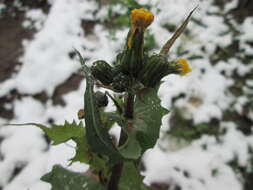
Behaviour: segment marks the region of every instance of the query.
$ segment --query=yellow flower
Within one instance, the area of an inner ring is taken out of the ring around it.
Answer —
[[[192,71],[192,70],[189,65],[186,59],[182,58],[180,58],[176,60],[180,67],[180,73],[178,73],[182,76],[183,76]]]
[[[128,48],[132,48],[134,39],[134,36],[138,36],[136,34],[138,33],[143,35],[145,29],[152,23],[154,19],[154,15],[149,11],[143,8],[139,8],[141,9],[133,9],[131,12],[131,16],[130,14],[131,20],[131,25],[130,34],[127,41]]]
[[[154,15],[149,11],[143,8],[139,8],[141,9],[133,9],[131,12],[131,18],[132,24],[134,27],[138,27],[143,30],[149,26],[153,21],[154,19]]]

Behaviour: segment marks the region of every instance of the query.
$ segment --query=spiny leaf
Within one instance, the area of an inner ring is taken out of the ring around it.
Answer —
[[[74,162],[78,161],[84,163],[89,164],[91,158],[89,150],[89,147],[86,140],[86,132],[82,122],[81,121],[78,125],[74,120],[72,123],[70,123],[66,121],[64,125],[52,125],[51,129],[41,124],[35,123],[15,124],[20,126],[31,125],[38,127],[43,130],[44,133],[53,141],[53,145],[56,145],[67,142],[69,140],[73,140],[76,144],[75,150],[76,152],[74,157],[69,160],[71,161],[70,165]]]
[[[84,175],[83,173],[79,173],[73,172],[62,167],[58,165],[55,165],[52,170],[52,171],[42,177],[41,180],[50,183],[52,186],[51,190],[105,190],[105,188],[100,184],[93,179],[89,177]]]
[[[52,125],[51,129],[41,124],[35,123],[14,124],[10,124],[13,125],[22,126],[29,125],[33,125],[42,129],[45,134],[53,141],[53,145],[56,145],[67,141],[74,137],[83,137],[84,135],[84,127],[82,122],[81,121],[78,125],[74,120],[71,124],[67,121],[65,121],[64,125]]]
[[[74,157],[70,159],[71,163],[69,164],[72,164],[74,162],[80,161],[78,162],[89,164],[91,157],[90,153],[88,149],[88,146],[87,141],[85,137],[73,137],[72,139],[76,144],[75,152],[76,150]]]
[[[96,154],[92,153],[92,156],[90,162],[89,160],[89,164],[94,173],[101,174],[105,177],[109,178],[110,174],[111,174],[110,167],[108,165],[107,160],[102,157],[100,157]]]
[[[93,78],[89,69],[85,64],[83,59],[80,53],[77,50],[77,53],[79,56],[80,61],[83,66],[85,74],[86,74],[86,88],[84,98],[85,106],[84,104],[85,115],[85,119],[86,131],[87,141],[89,145],[91,150],[95,153],[108,156],[109,159],[112,163],[119,162],[122,158],[115,146],[114,146],[110,137],[106,129],[103,125],[98,107],[97,107],[95,98],[94,97],[94,78]]]
[[[161,120],[164,115],[168,113],[168,110],[167,110],[160,105],[161,102],[157,94],[159,88],[159,84],[157,87],[148,91],[141,95],[137,96],[134,107],[135,108],[134,123],[134,127],[137,131],[137,139],[139,142],[142,148],[143,152],[150,148],[152,148],[155,144],[159,136],[159,133],[161,124]]]
[[[86,138],[82,137],[83,138],[73,138],[73,142],[74,140],[76,143],[76,151],[75,156],[71,159],[69,160],[71,161],[70,166],[73,162],[77,162],[78,161],[82,163],[89,164],[93,171],[98,173],[102,171],[103,175],[107,177],[108,177],[110,173],[109,170],[107,162],[105,159],[101,158],[97,155],[96,154],[89,151],[89,146],[88,146]]]
[[[191,16],[193,13],[197,8],[196,6],[189,14],[188,16],[181,26],[177,29],[173,35],[165,44],[162,48],[159,54],[165,56],[166,56],[172,46],[178,37],[183,33],[187,26],[190,20]]]

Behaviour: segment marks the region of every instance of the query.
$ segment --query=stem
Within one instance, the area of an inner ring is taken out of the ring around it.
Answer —
[[[134,95],[130,93],[128,93],[125,100],[125,111],[124,115],[126,119],[133,119],[134,105]]]
[[[118,190],[118,186],[122,172],[123,166],[123,162],[117,164],[112,168],[112,172],[107,188],[107,190]]]
[[[122,162],[121,162],[117,164],[112,168],[112,173],[110,179],[108,183],[107,190],[118,190],[118,186],[122,172],[124,163]],[[134,107],[134,95],[129,93],[128,93],[125,99],[125,108],[124,117],[127,119],[133,119]],[[127,137],[126,133],[122,130],[121,130],[119,142],[119,146],[123,145],[127,138]]]

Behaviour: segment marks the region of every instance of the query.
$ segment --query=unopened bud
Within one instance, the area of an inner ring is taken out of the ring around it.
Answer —
[[[106,62],[102,60],[100,60],[95,62],[94,62],[91,68],[91,72],[94,77],[99,80],[102,84],[107,85],[108,85],[112,82],[113,78],[113,74],[112,67]]]

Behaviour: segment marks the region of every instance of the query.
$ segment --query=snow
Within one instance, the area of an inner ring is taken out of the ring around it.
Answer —
[[[75,47],[77,48],[81,46],[82,39],[80,35],[82,32],[80,24],[80,13],[77,11],[71,11],[79,5],[73,1],[56,1],[51,9],[48,17],[43,28],[35,36],[33,41],[27,45],[25,53],[22,59],[24,64],[17,76],[16,81],[17,88],[20,92],[35,93],[45,90],[51,95],[55,87],[65,80],[74,72],[79,68],[79,65],[73,63],[67,54]],[[58,75],[58,77],[50,77],[54,75]]]
[[[205,189],[210,190],[214,189],[221,190],[226,189],[237,190],[241,189],[241,184],[237,179],[231,168],[223,164],[217,156],[213,154],[203,151],[196,147],[189,147],[180,151],[167,154],[156,148],[152,150],[145,153],[144,160],[146,164],[146,170],[148,171],[142,173],[146,176],[143,181],[148,184],[152,184],[154,182],[159,182],[163,183],[170,184],[172,188],[178,185],[184,190],[191,190],[189,189],[200,190]],[[211,171],[215,169],[218,170],[217,176],[213,176]]]
[[[160,48],[172,34],[162,26],[168,24],[177,26],[183,22],[189,12],[197,5],[199,6],[193,16],[197,20],[201,21],[203,25],[199,25],[193,21],[189,23],[190,36],[183,35],[175,44],[170,53],[170,59],[177,58],[177,51],[179,47],[189,52],[184,56],[197,55],[203,57],[189,61],[194,71],[185,77],[173,75],[165,77],[159,92],[163,106],[169,109],[173,106],[181,110],[186,118],[192,119],[195,124],[207,122],[214,118],[223,118],[223,112],[232,106],[238,113],[242,113],[242,106],[248,102],[247,96],[236,97],[227,90],[236,82],[231,78],[235,70],[241,77],[253,70],[252,64],[242,64],[238,58],[231,58],[226,61],[218,61],[214,66],[208,57],[215,52],[217,45],[223,49],[234,40],[234,36],[226,32],[230,29],[225,25],[222,17],[210,13],[216,13],[220,11],[218,7],[212,6],[212,1],[167,0],[141,0],[140,3],[149,3],[155,6],[153,10],[156,16],[154,22],[150,27],[151,32],[155,35],[155,40]],[[111,40],[109,31],[102,24],[96,23],[93,34],[85,34],[82,28],[82,22],[96,19],[102,21],[107,15],[107,7],[99,8],[95,1],[83,0],[50,0],[51,7],[47,16],[39,9],[29,10],[23,23],[23,27],[36,29],[36,33],[30,41],[24,39],[24,53],[20,59],[22,63],[20,70],[9,79],[0,84],[0,97],[8,94],[11,89],[16,88],[23,94],[36,94],[44,91],[51,97],[56,87],[79,70],[80,66],[76,58],[72,59],[67,55],[77,48],[87,60],[88,65],[101,58],[111,64],[115,55],[123,46],[128,29],[124,28],[114,33],[117,40]],[[4,190],[28,189],[37,190],[50,190],[50,185],[39,180],[40,177],[50,170],[54,164],[60,164],[75,171],[83,172],[88,169],[86,165],[78,163],[68,166],[69,160],[74,154],[74,144],[71,140],[65,144],[47,147],[42,131],[33,126],[5,126],[4,123],[15,123],[38,122],[46,125],[50,118],[54,119],[56,124],[61,124],[65,121],[77,120],[77,111],[83,107],[83,96],[85,88],[85,80],[83,80],[78,89],[67,94],[63,98],[67,106],[53,105],[52,100],[42,103],[32,97],[23,97],[19,100],[15,100],[12,106],[6,103],[5,107],[14,106],[14,119],[10,121],[0,118],[0,137],[5,138],[0,144],[0,152],[4,159],[0,161],[0,187],[4,186]],[[218,142],[213,136],[204,135],[199,139],[192,142],[176,141],[173,137],[166,139],[163,134],[169,128],[168,115],[163,118],[160,140],[154,148],[147,151],[143,158],[146,168],[144,182],[148,184],[155,182],[169,183],[173,186],[180,185],[182,190],[242,190],[242,183],[237,175],[227,163],[237,158],[240,166],[247,167],[250,157],[248,147],[253,148],[253,136],[244,134],[238,130],[236,125],[231,122],[224,122],[219,125],[227,131]],[[253,40],[250,32],[253,28],[252,18],[248,18],[238,27],[240,31],[240,49],[251,56],[253,49],[245,42]],[[24,169],[12,181],[8,183],[16,166],[24,164]],[[225,13],[236,6],[237,1],[233,0],[223,9]],[[117,136],[119,132],[119,127],[115,125],[109,133]],[[119,13],[127,11],[120,6],[116,6],[113,11]],[[173,104],[171,100],[181,94],[185,94],[185,98],[180,98]],[[248,79],[247,84],[249,88],[253,86],[252,80]],[[110,101],[107,111],[115,109]],[[253,121],[253,114],[251,110],[248,115]],[[6,6],[0,3],[0,10]],[[204,145],[208,146],[206,150],[202,150]],[[248,88],[248,94],[253,93]],[[215,175],[211,171],[218,171]]]
[[[247,31],[251,30],[252,29],[253,19],[251,18],[246,18],[242,24],[240,28],[241,28],[242,35],[241,35],[240,39],[245,42],[247,41],[251,41],[253,40],[252,35],[250,35]]]
[[[225,189],[239,190],[243,188],[240,181],[234,173],[232,169],[227,165],[228,162],[233,160],[235,155],[238,159],[239,166],[246,166],[249,160],[248,147],[252,145],[252,137],[247,137],[237,130],[233,123],[223,123],[222,126],[228,130],[226,134],[221,140],[221,143],[217,143],[213,137],[203,136],[201,139],[194,142],[183,147],[177,148],[177,151],[173,150],[165,152],[163,151],[157,146],[153,149],[146,152],[143,159],[147,170],[143,172],[144,177],[144,183],[151,184],[154,182],[162,182],[162,183],[178,185],[184,190],[188,190],[192,189],[197,190],[205,189],[209,190],[216,189],[220,190]],[[202,146],[203,144],[207,145],[207,150],[203,150]],[[213,170],[217,170],[217,174],[212,174]]]
[[[43,26],[44,23],[46,19],[46,16],[41,9],[31,9],[26,12],[26,19],[23,23],[23,27],[25,28],[27,27],[28,29],[30,25],[31,26],[35,28],[36,30],[40,30]]]

